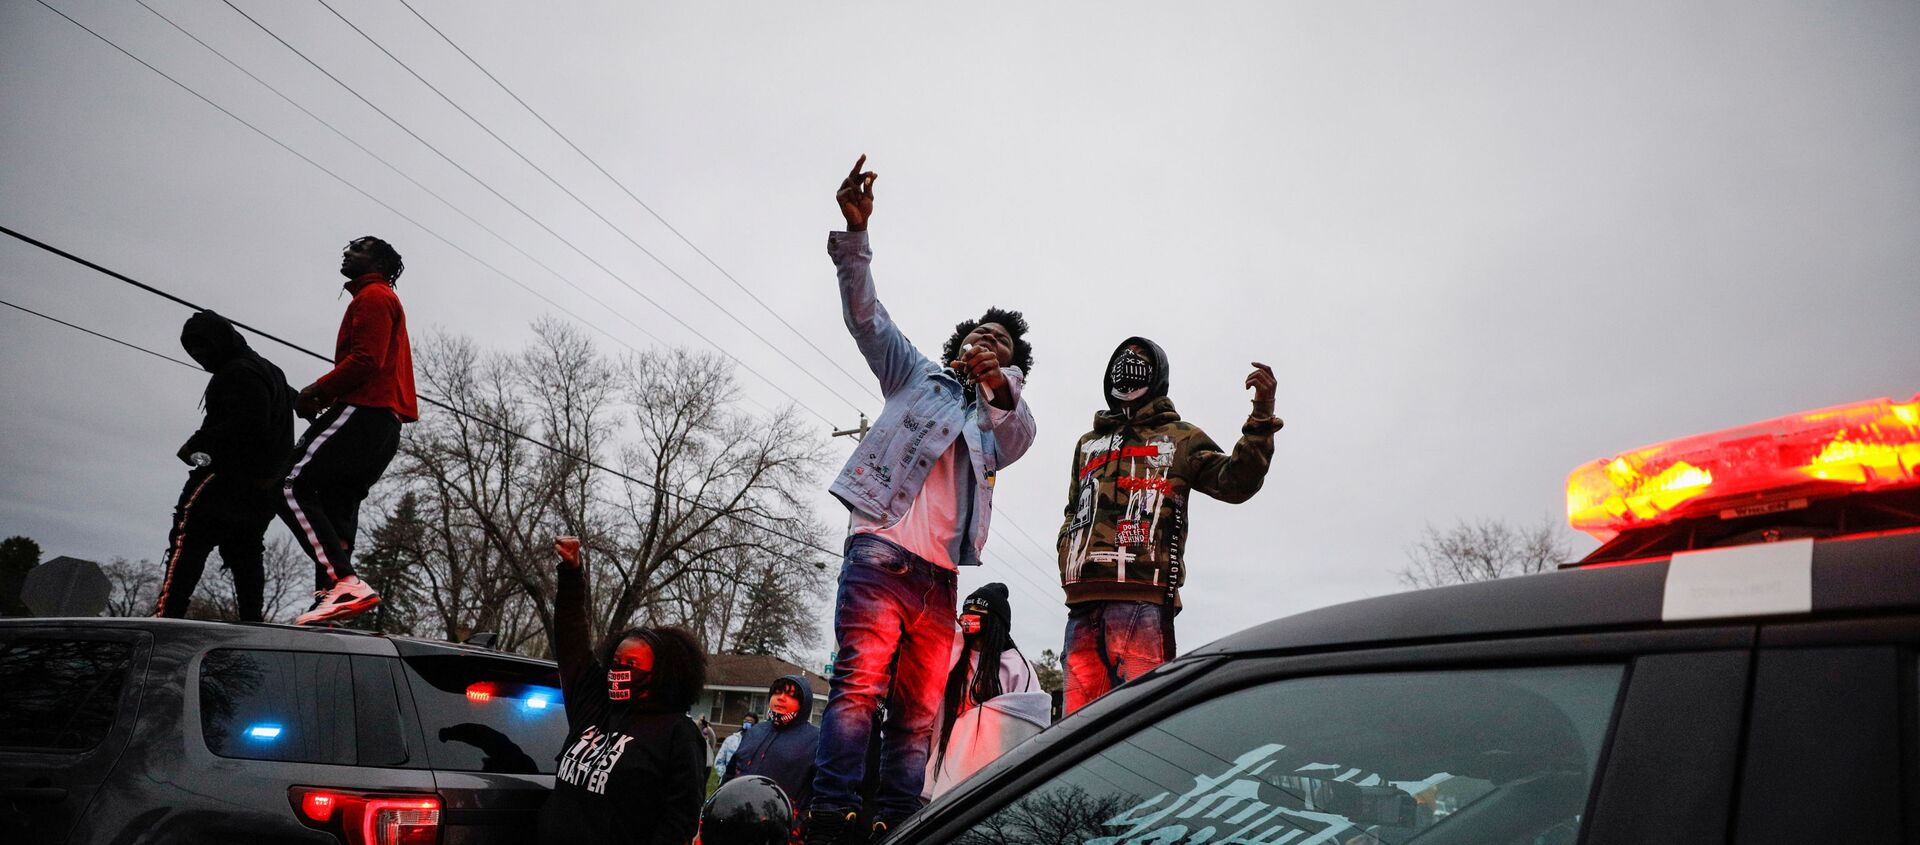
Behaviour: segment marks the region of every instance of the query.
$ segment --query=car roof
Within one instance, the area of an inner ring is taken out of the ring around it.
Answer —
[[[1659,556],[1492,581],[1412,591],[1329,606],[1278,619],[1217,640],[1190,653],[1195,656],[1260,652],[1279,652],[1508,636],[1521,636],[1692,622],[1697,620],[1781,616],[1783,612],[1732,612],[1708,616],[1675,614],[1668,586],[1674,555]],[[1907,530],[1812,541],[1806,580],[1810,589],[1808,608],[1785,615],[1807,615],[1920,608],[1920,530]],[[1685,553],[1703,558],[1790,545],[1782,542]],[[1756,567],[1750,570],[1756,580],[1773,578],[1776,572]]]
[[[50,626],[97,629],[129,629],[165,632],[214,634],[230,642],[247,640],[247,631],[317,637],[373,638],[392,642],[402,656],[430,654],[462,654],[532,662],[552,665],[553,661],[471,645],[411,636],[396,636],[378,632],[327,626],[302,626],[280,623],[137,617],[17,617],[0,619],[0,630],[10,627]]]

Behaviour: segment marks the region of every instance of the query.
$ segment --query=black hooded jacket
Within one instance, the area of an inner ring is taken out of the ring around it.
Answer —
[[[780,680],[793,683],[800,691],[798,709],[792,721],[783,726],[776,726],[771,718],[762,721],[746,732],[725,773],[727,779],[744,775],[761,775],[771,778],[785,791],[796,807],[807,807],[811,802],[819,728],[809,721],[813,704],[812,688],[803,676],[789,674]]]
[[[293,444],[294,394],[280,369],[253,350],[228,320],[211,311],[199,311],[189,318],[182,330],[181,343],[192,358],[212,375],[204,394],[205,415],[201,426],[186,443],[184,453],[205,452],[211,459],[210,469],[217,473],[231,473],[254,483],[276,477]]]

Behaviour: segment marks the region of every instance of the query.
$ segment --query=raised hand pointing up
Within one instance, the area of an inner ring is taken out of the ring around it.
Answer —
[[[850,232],[864,231],[872,211],[873,199],[872,186],[878,174],[870,171],[862,172],[866,156],[862,154],[835,195]]]

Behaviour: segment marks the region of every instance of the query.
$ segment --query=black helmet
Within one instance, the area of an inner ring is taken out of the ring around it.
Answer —
[[[701,812],[700,841],[705,845],[782,845],[788,841],[795,818],[791,801],[773,780],[765,776],[745,775],[730,780],[720,786],[707,801]]]

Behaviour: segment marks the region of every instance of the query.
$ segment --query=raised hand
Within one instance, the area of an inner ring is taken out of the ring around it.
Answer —
[[[1257,417],[1265,418],[1273,415],[1277,381],[1270,367],[1260,362],[1251,362],[1255,369],[1246,377],[1245,387],[1255,390],[1253,401],[1253,414]]]
[[[862,153],[847,178],[842,183],[835,196],[850,232],[864,231],[872,211],[873,199],[872,186],[878,174],[870,171],[862,172],[866,156]]]
[[[554,544],[555,553],[561,558],[561,566],[566,569],[578,569],[581,565],[581,542],[578,537],[568,536],[557,537]]]

